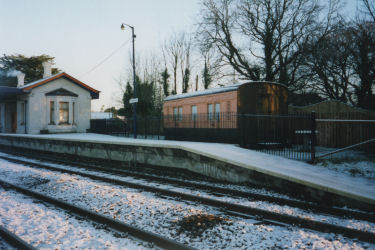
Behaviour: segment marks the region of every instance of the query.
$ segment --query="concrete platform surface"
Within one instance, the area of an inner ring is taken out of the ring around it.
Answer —
[[[255,171],[261,173],[280,178],[295,183],[349,198],[375,205],[375,181],[361,177],[356,177],[335,171],[330,170],[320,166],[311,165],[303,162],[288,159],[263,153],[241,148],[235,145],[226,144],[176,141],[155,140],[147,139],[138,139],[119,137],[87,133],[88,134],[64,134],[42,135],[28,135],[0,134],[0,136],[12,136],[45,139],[49,139],[69,141],[73,141],[92,142],[110,144],[133,145],[146,147],[169,148],[179,149],[221,161],[226,163]]]

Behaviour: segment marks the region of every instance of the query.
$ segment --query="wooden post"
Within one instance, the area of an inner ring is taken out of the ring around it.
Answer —
[[[316,142],[316,115],[315,111],[312,111],[311,114],[311,134],[310,132],[311,138],[311,163],[314,164],[315,162],[315,158],[316,150],[315,152]]]

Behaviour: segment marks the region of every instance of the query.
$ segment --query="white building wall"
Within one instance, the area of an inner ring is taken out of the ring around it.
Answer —
[[[37,134],[41,132],[41,130],[51,133],[66,132],[86,132],[90,127],[91,97],[89,92],[81,87],[64,78],[60,78],[50,82],[41,86],[34,88],[28,98],[27,127],[28,133],[33,134]],[[59,102],[64,101],[69,102],[69,124],[59,124]],[[59,89],[59,88],[63,88],[78,95],[78,97],[66,96],[45,96],[46,93]],[[49,124],[50,111],[49,106],[51,100],[55,101],[55,125]],[[72,124],[73,119],[72,106],[73,101],[75,104],[75,124]]]

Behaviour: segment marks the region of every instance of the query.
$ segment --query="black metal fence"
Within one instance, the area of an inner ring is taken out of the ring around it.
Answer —
[[[90,132],[103,134],[118,135],[125,135],[127,128],[126,129],[127,124],[122,120],[114,118],[110,118],[112,119],[91,119],[90,122]]]
[[[252,149],[270,154],[282,156],[288,158],[302,160],[312,162],[315,160],[316,132],[316,126],[315,113],[308,114],[284,115],[262,115],[246,114],[238,116],[238,124],[239,144],[243,147]]]
[[[248,148],[267,153],[305,161],[313,161],[315,157],[315,133],[316,127],[314,114],[282,115],[263,115],[247,114],[225,113],[212,113],[208,114],[195,114],[171,116],[137,116],[137,138],[161,139],[189,141],[215,142],[224,143],[238,144],[242,147]],[[91,120],[91,131],[97,133],[109,134],[130,137],[134,137],[133,121],[130,117],[126,122],[118,119],[113,119]]]

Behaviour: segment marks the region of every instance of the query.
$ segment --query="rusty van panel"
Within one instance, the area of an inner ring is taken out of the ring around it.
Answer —
[[[238,96],[237,101],[238,110],[237,110],[239,114],[273,114],[277,115],[282,114],[287,114],[288,110],[287,101],[288,96],[288,92],[287,87],[281,84],[268,82],[250,82],[240,86],[237,93]]]

